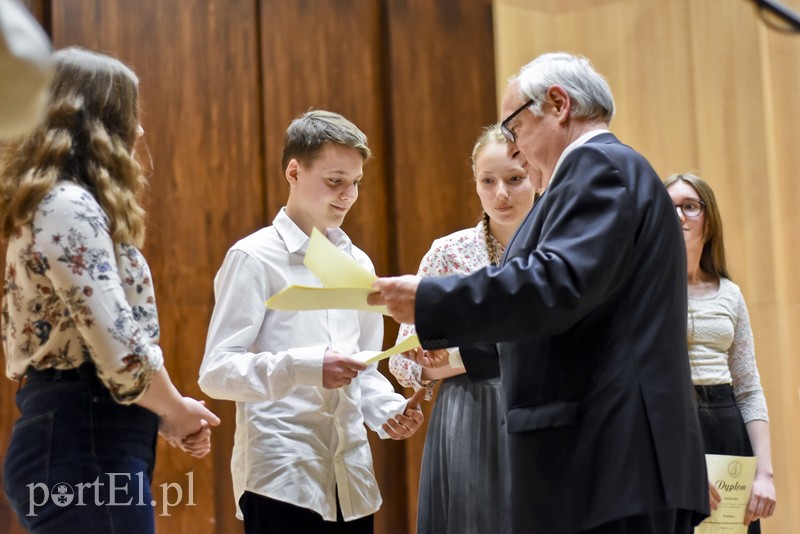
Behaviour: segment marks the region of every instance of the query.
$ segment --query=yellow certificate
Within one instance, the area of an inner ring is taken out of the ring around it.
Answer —
[[[415,348],[421,345],[419,340],[416,334],[410,336],[395,346],[382,352],[374,351],[364,351],[354,354],[353,357],[359,359],[367,364],[373,363],[389,357]]]
[[[313,287],[292,285],[285,288],[266,301],[266,306],[273,309],[295,311],[329,309],[353,309],[390,315],[385,306],[372,306],[367,303],[367,295],[374,292],[374,289],[354,288],[337,288]]]
[[[314,287],[290,285],[267,300],[265,304],[270,308],[290,311],[332,309],[353,309],[390,315],[384,306],[372,306],[367,303],[367,295],[374,292],[371,285],[378,277],[365,269],[332,243],[318,230],[314,228],[311,235],[304,263],[323,283],[323,287]]]
[[[372,306],[367,303],[367,296],[375,291],[371,287],[377,276],[362,267],[344,252],[331,243],[320,231],[314,228],[311,235],[304,263],[322,282],[325,287],[315,287],[290,285],[268,299],[264,305],[273,309],[294,311],[332,309],[352,309],[379,313],[390,315],[385,306]],[[371,351],[363,351],[353,356],[369,364],[391,356],[420,346],[419,340],[415,334],[385,352]]]
[[[718,490],[722,498],[717,510],[712,511],[710,516],[695,528],[695,534],[747,534],[747,528],[743,523],[746,510],[749,503],[756,467],[756,457],[750,457],[706,454],[706,460],[709,480]]]
[[[371,289],[373,283],[377,280],[377,276],[360,265],[344,252],[337,247],[317,229],[313,228],[304,262],[305,266],[315,274],[322,282],[325,287],[334,288],[341,288],[350,287]]]

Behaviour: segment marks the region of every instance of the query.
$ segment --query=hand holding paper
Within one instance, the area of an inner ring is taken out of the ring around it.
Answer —
[[[416,292],[421,279],[419,276],[406,275],[398,277],[380,278],[371,286],[377,293],[369,295],[367,300],[370,305],[385,305],[392,317],[399,323],[413,324],[415,319],[415,308]]]
[[[368,304],[368,295],[374,292],[372,284],[377,280],[377,276],[363,268],[345,253],[332,244],[320,231],[314,227],[303,263],[323,282],[325,287],[312,287],[291,285],[271,297],[265,304],[268,308],[293,311],[328,309],[352,309],[389,314],[384,306]],[[330,369],[324,367],[323,376],[323,385],[327,388],[334,388],[349,384],[359,371],[366,367],[356,368],[351,362],[363,362],[359,365],[372,363],[419,346],[420,342],[415,335],[389,350],[383,352],[371,351],[363,351],[350,357],[339,355],[331,356]]]
[[[357,377],[358,373],[366,369],[366,364],[354,358],[343,355],[335,351],[328,349],[323,357],[323,387],[327,389],[333,389],[349,385],[353,379]]]
[[[382,352],[372,351],[362,351],[352,356],[367,364],[373,363],[397,354],[413,350],[421,345],[416,335],[412,335],[393,347]]]
[[[717,489],[721,499],[716,508],[712,510],[711,515],[695,528],[695,534],[737,533],[746,534],[747,528],[744,524],[745,513],[749,503],[756,466],[756,457],[749,457],[706,454],[706,459],[709,481]]]

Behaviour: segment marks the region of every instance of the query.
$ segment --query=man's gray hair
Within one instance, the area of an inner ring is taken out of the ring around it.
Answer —
[[[523,67],[518,75],[510,80],[510,84],[519,83],[520,91],[535,102],[529,108],[537,117],[542,115],[541,107],[546,98],[546,91],[553,85],[561,86],[570,97],[572,103],[570,116],[578,119],[589,120],[601,120],[606,123],[610,123],[615,110],[613,97],[607,80],[595,70],[587,58],[562,52],[542,54]]]

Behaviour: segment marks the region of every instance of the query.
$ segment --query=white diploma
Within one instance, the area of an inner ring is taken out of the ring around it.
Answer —
[[[706,460],[709,481],[716,487],[722,498],[717,509],[712,511],[710,516],[695,528],[695,534],[747,534],[747,527],[743,525],[744,518],[749,502],[756,470],[756,457],[733,456],[706,454]]]
[[[353,309],[390,315],[385,306],[372,306],[367,303],[367,295],[376,291],[371,287],[377,276],[364,268],[332,243],[318,230],[314,227],[303,263],[323,282],[323,287],[314,287],[290,285],[268,299],[265,304],[268,308],[293,311],[329,309]]]

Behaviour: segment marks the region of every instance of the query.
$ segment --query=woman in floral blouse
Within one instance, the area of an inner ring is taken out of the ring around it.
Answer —
[[[156,437],[159,432],[172,444],[200,458],[210,451],[210,429],[220,420],[199,401],[181,396],[167,374],[158,341],[159,329],[150,270],[139,249],[144,239],[145,221],[139,198],[146,180],[134,156],[134,145],[143,132],[138,119],[138,80],[133,72],[114,58],[71,47],[55,54],[56,69],[44,122],[36,130],[6,147],[0,173],[0,237],[8,240],[2,304],[2,334],[8,378],[22,382],[16,398],[22,416],[15,423],[4,466],[4,489],[22,524],[32,532],[154,532],[154,513],[149,488],[154,462]]]
[[[430,422],[423,454],[418,501],[417,530],[419,534],[477,534],[508,531],[509,471],[500,390],[499,367],[494,346],[482,348],[472,347],[463,354],[463,366],[453,365],[454,358],[444,365],[434,361],[449,357],[438,350],[439,356],[419,350],[413,354],[397,355],[390,359],[390,370],[403,386],[427,389],[429,399],[435,382],[443,380]],[[477,227],[461,230],[436,240],[421,262],[418,273],[423,276],[439,276],[470,273],[490,265],[498,265],[506,245],[533,205],[537,188],[516,159],[508,157],[506,140],[496,125],[485,129],[472,151],[474,180],[484,213]],[[401,325],[398,342],[414,333],[414,325]]]

